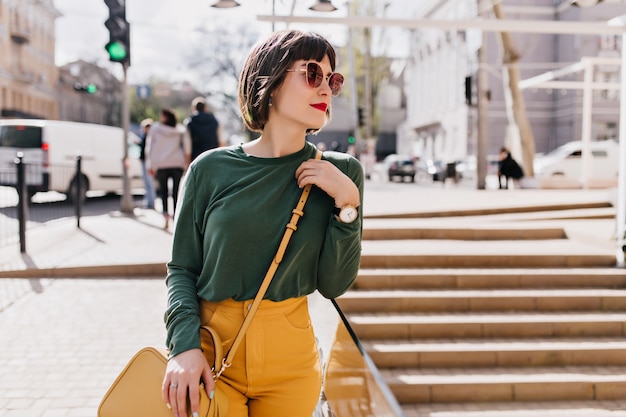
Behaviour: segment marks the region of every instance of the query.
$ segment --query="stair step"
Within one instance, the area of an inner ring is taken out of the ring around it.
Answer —
[[[465,369],[461,368],[429,370],[403,369],[381,370],[381,374],[398,401],[404,403],[481,402],[528,401],[552,401],[583,400],[587,401],[626,400],[626,367],[595,367],[534,368]]]
[[[364,312],[462,312],[511,311],[617,311],[626,310],[626,290],[598,289],[526,289],[520,290],[505,289],[501,290],[402,290],[350,291],[336,300],[345,313]]]
[[[567,237],[562,227],[508,227],[504,226],[498,227],[483,226],[471,227],[464,226],[460,227],[448,224],[443,224],[439,227],[430,227],[423,225],[412,225],[410,221],[404,220],[371,220],[365,219],[363,226],[363,240],[393,240],[416,239],[438,239],[461,240],[530,240],[563,239]]]
[[[559,268],[547,269],[543,268],[491,269],[458,269],[448,268],[442,269],[420,268],[406,269],[391,268],[387,269],[360,269],[354,288],[358,289],[436,289],[457,288],[461,289],[500,288],[580,288],[584,287],[599,288],[626,288],[626,270],[619,268]]]
[[[500,256],[495,255],[473,254],[443,255],[434,254],[430,255],[415,255],[363,254],[361,258],[361,267],[366,268],[374,268],[395,267],[404,268],[425,267],[430,268],[463,267],[495,267],[499,268],[508,267],[516,268],[525,267],[597,267],[610,267],[616,265],[616,258],[614,254],[573,254],[569,255],[543,254],[524,255],[524,254]]]
[[[592,244],[587,245],[578,241],[574,242],[567,239],[558,240],[528,241],[481,241],[479,245],[475,242],[442,240],[407,240],[363,241],[361,261],[361,268],[529,268],[557,268],[614,267],[616,263],[615,249],[608,242],[604,245]]]
[[[626,335],[626,313],[593,313],[520,313],[496,314],[492,313],[456,314],[349,314],[348,318],[358,337],[363,340],[372,339],[406,339],[453,338],[465,339],[470,338],[523,338],[538,337],[542,338],[579,337],[622,337]]]
[[[423,404],[402,405],[405,417],[530,417],[626,417],[626,401],[556,401],[542,402],[496,402],[480,404],[476,403]]]
[[[594,339],[518,339],[499,340],[469,339],[461,341],[449,340],[409,340],[405,341],[389,340],[372,340],[362,341],[362,345],[379,368],[397,368],[414,367],[423,369],[430,368],[473,367],[507,367],[566,366],[626,366],[626,339],[614,338],[596,338]]]
[[[614,210],[611,203],[607,201],[599,201],[595,202],[581,202],[561,203],[541,205],[525,206],[521,204],[513,206],[505,206],[483,207],[456,209],[446,209],[440,208],[431,211],[421,210],[417,210],[409,212],[399,212],[395,213],[391,212],[387,209],[384,213],[369,213],[363,217],[367,219],[397,219],[432,218],[458,217],[481,216],[487,216],[509,214],[529,213],[538,212],[545,216],[545,212],[554,212],[556,213],[577,210],[584,210],[603,209]],[[463,201],[463,196],[459,196],[459,201]]]

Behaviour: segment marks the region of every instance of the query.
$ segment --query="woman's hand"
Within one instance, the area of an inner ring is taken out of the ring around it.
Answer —
[[[313,184],[325,191],[328,195],[334,199],[336,207],[342,207],[346,205],[351,205],[357,207],[360,205],[360,196],[358,188],[350,178],[329,161],[321,160],[311,159],[302,163],[297,169],[295,175],[300,189],[309,184]]]
[[[169,408],[171,408],[175,417],[185,417],[189,415],[187,408],[187,398],[189,398],[192,413],[199,413],[200,393],[200,380],[204,381],[204,387],[210,399],[213,397],[212,393],[215,386],[211,369],[203,353],[200,349],[192,349],[181,353],[169,359],[162,387],[162,396]]]

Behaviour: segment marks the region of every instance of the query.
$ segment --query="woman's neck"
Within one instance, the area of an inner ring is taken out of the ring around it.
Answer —
[[[260,138],[243,145],[244,151],[250,155],[263,158],[273,158],[280,157],[296,153],[304,147],[306,138],[305,134],[301,131],[294,131],[290,132],[284,129],[277,131],[266,126]]]

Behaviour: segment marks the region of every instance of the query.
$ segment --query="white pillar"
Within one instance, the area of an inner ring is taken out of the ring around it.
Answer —
[[[584,58],[583,61],[585,67],[584,74],[583,104],[582,109],[582,137],[581,160],[581,176],[580,181],[583,188],[588,188],[589,184],[589,179],[592,173],[590,149],[591,134],[592,114],[593,92],[593,63],[589,60]]]

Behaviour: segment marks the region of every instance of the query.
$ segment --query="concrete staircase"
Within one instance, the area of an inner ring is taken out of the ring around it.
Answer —
[[[598,214],[595,207],[578,208],[579,217],[552,209],[529,221],[527,212],[510,215],[504,219],[497,214],[432,219],[365,219],[362,268],[354,288],[337,300],[369,354],[408,416],[456,417],[499,416],[626,416],[626,272],[616,267],[614,242],[598,240],[598,231],[607,225],[606,213]],[[569,229],[578,231],[578,239],[570,237]],[[586,228],[590,234],[580,233]]]

